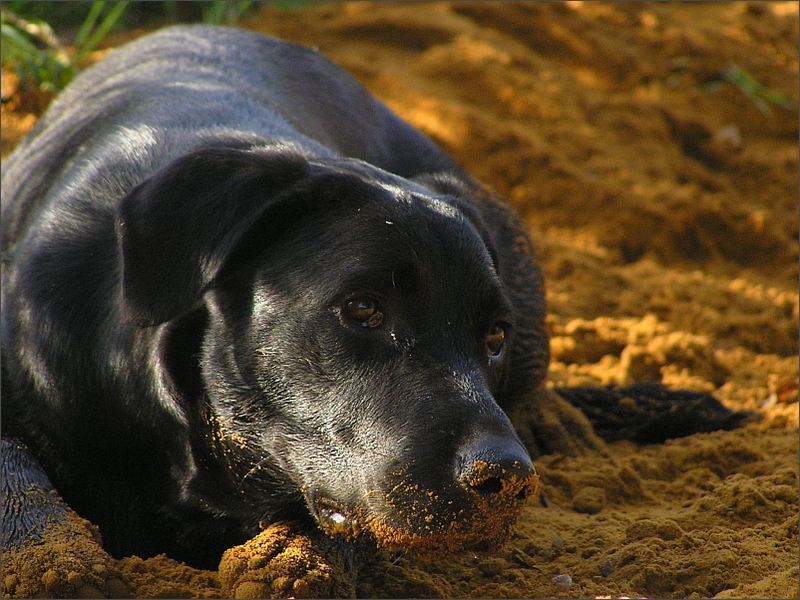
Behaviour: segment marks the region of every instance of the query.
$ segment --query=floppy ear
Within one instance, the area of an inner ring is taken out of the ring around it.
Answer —
[[[117,234],[122,263],[122,295],[127,316],[139,326],[155,325],[171,319],[193,305],[210,286],[241,239],[270,206],[274,205],[291,184],[302,178],[307,172],[308,163],[302,156],[285,150],[253,151],[230,148],[209,148],[196,151],[176,160],[132,190],[120,203],[117,216]]]
[[[526,391],[536,388],[545,378],[549,362],[549,338],[544,319],[546,313],[544,283],[530,240],[519,218],[508,205],[472,179],[463,177],[456,173],[439,172],[415,177],[414,181],[437,193],[444,194],[454,198],[458,207],[478,230],[493,260],[513,310],[514,338],[503,385],[494,395],[498,403],[504,410],[509,410],[513,404],[527,398]]]

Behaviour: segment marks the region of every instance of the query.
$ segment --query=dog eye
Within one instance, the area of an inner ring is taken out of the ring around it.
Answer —
[[[487,355],[492,358],[497,357],[503,352],[506,336],[506,327],[501,323],[495,323],[490,329],[485,339],[485,346]]]
[[[347,302],[345,306],[345,311],[348,317],[363,327],[368,328],[374,328],[379,326],[384,320],[384,314],[379,304],[374,299],[365,297],[353,299]]]

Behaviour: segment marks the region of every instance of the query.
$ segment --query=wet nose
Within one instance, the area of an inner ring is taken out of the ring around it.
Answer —
[[[535,473],[532,462],[526,450],[517,439],[492,436],[472,441],[465,446],[460,454],[460,458],[457,479],[462,487],[489,500],[496,498],[516,498],[523,501],[532,490],[532,477]]]

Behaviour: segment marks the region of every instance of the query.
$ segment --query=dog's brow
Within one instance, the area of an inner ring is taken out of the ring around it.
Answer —
[[[460,220],[464,219],[463,213],[455,207],[439,199],[420,195],[414,195],[415,198],[422,202],[430,209],[434,212],[445,217]]]
[[[404,182],[406,187],[385,181],[375,180],[376,184],[393,195],[398,201],[409,204],[421,202],[428,208],[439,215],[454,219],[463,219],[464,217],[460,210],[453,206],[442,200],[428,195],[416,190],[410,191],[407,187],[410,182]]]
[[[372,269],[355,270],[347,272],[341,277],[338,289],[338,293],[344,291],[349,292],[362,291],[387,292],[393,288],[393,277],[395,269],[377,268]]]

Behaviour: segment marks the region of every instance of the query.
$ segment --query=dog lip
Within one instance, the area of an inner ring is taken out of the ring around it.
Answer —
[[[334,508],[321,504],[318,509],[318,514],[320,519],[330,521],[334,526],[338,526],[346,522],[347,518],[343,512]]]
[[[360,531],[360,528],[348,509],[344,505],[329,498],[320,496],[315,498],[313,503],[314,509],[319,525],[328,535],[335,536],[342,536],[349,539],[355,538]]]

